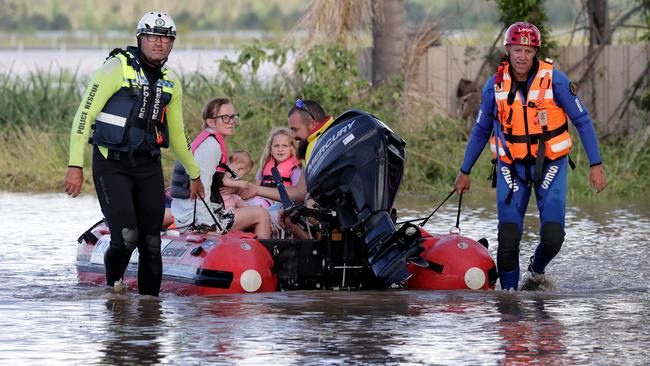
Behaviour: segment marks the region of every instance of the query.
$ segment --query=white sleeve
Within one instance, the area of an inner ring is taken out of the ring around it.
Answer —
[[[210,189],[215,172],[218,165],[221,160],[221,149],[219,144],[215,138],[209,137],[201,143],[195,151],[194,156],[197,163],[200,169],[200,178],[205,190],[205,201],[209,206],[211,205],[210,198],[211,193]],[[196,217],[197,224],[204,224],[211,225],[215,223],[212,217],[206,208],[204,203],[199,201],[197,202]]]

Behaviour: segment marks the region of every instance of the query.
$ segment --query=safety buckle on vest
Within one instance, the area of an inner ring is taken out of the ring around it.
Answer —
[[[544,127],[547,126],[548,122],[548,115],[546,109],[539,109],[537,113],[539,124]]]
[[[133,96],[137,96],[139,92],[139,89],[137,85],[131,85],[129,89],[130,94]],[[128,81],[131,83],[131,80]]]
[[[497,174],[497,160],[496,158],[491,160],[492,164],[492,167],[491,172],[487,179],[489,181],[491,181],[491,186],[492,188],[496,188]]]

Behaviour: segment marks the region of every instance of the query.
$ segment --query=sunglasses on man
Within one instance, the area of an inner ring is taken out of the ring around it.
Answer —
[[[318,121],[315,117],[313,113],[309,110],[305,103],[302,99],[297,99],[294,106],[296,108],[305,112],[315,121]]]

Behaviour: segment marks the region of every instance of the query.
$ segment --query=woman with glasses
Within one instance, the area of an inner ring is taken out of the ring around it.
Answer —
[[[224,232],[230,229],[235,230],[253,230],[259,239],[271,238],[271,227],[269,213],[261,207],[251,207],[236,208],[232,211],[225,209],[219,189],[224,182],[231,181],[223,179],[226,174],[234,174],[228,167],[228,154],[225,139],[235,133],[235,128],[239,121],[239,116],[231,102],[225,98],[214,98],[205,105],[202,112],[203,124],[203,130],[191,144],[191,149],[195,159],[199,165],[201,180],[205,187],[211,187],[205,191],[205,200],[195,200],[191,199],[189,190],[190,180],[184,168],[180,162],[176,163],[172,178],[172,194],[173,200],[171,206],[176,226],[181,229],[199,225],[215,226],[214,231]]]

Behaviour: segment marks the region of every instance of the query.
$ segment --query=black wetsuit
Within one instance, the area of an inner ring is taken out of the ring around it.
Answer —
[[[160,232],[164,214],[164,181],[159,152],[155,153],[145,140],[132,154],[110,151],[108,158],[104,158],[96,145],[93,149],[93,177],[99,202],[111,233],[111,243],[104,256],[107,286],[111,286],[123,276],[135,247],[139,251],[138,269],[138,290],[140,294],[158,296],[162,278],[162,265]],[[150,85],[154,85],[161,75],[160,70],[148,68],[143,63],[143,68]]]
[[[93,156],[93,178],[101,208],[111,233],[111,243],[105,254],[104,261],[106,269],[106,283],[110,285],[122,278],[132,253],[136,246],[139,252],[138,277],[138,289],[140,294],[158,296],[162,275],[162,265],[160,232],[164,214],[164,180],[160,160],[149,155],[134,156],[135,167],[129,158],[120,158],[119,160],[105,159],[95,146]]]

